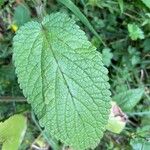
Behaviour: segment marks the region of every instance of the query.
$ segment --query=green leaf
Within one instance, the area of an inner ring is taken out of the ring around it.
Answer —
[[[150,131],[149,133],[150,129],[150,125],[146,125],[141,128],[138,128],[136,134],[137,132],[138,137],[140,135],[142,137],[149,138],[150,136]]]
[[[94,6],[96,6],[97,5],[99,1],[97,0],[88,0],[88,4]]]
[[[124,9],[124,1],[122,0],[118,0],[119,8],[120,6],[121,13],[123,13]]]
[[[150,148],[150,141],[149,143],[147,139],[146,141],[144,138],[133,138],[135,139],[131,139],[130,144],[131,145],[133,150],[149,150]]]
[[[133,139],[131,139],[130,144],[132,146],[133,150],[149,150],[150,148],[150,141],[149,143],[150,131],[149,133],[150,129],[150,125],[146,125],[141,128],[138,128],[135,135],[137,136]]]
[[[131,89],[120,93],[115,95],[113,98],[113,100],[115,100],[120,107],[121,107],[123,111],[131,111],[141,99],[142,96],[144,92],[144,89],[140,88],[136,89]]]
[[[149,52],[150,50],[150,38],[146,38],[148,39],[144,39],[146,40],[144,41],[142,46],[143,46],[145,52]]]
[[[0,143],[4,144],[2,146],[2,150],[18,150],[18,148],[22,141],[27,127],[26,124],[26,118],[24,116],[20,115],[15,115],[11,117],[4,122],[1,122],[0,125]]]
[[[107,48],[104,48],[102,51],[102,56],[103,62],[107,67],[110,66],[111,62],[112,57],[113,59],[113,54],[111,53],[111,49]]]
[[[62,13],[56,13],[46,17],[45,17],[41,24],[33,21],[20,28],[20,29],[14,39],[14,53],[13,57],[15,61],[16,71],[20,85],[24,94],[27,98],[39,120],[41,126],[45,128],[46,132],[57,139],[61,140],[65,145],[69,145],[78,150],[96,146],[99,143],[100,139],[103,135],[108,119],[110,107],[110,94],[107,74],[107,70],[103,65],[100,53],[96,51],[96,49],[87,39],[84,32],[75,24],[75,22],[66,15]]]
[[[144,34],[142,30],[135,24],[128,24],[128,26],[129,36],[130,36],[132,40],[143,39],[144,39]]]
[[[15,9],[14,16],[13,20],[14,18],[15,23],[19,26],[20,26],[29,21],[30,21],[31,17],[30,11],[28,7],[25,5],[22,4],[18,5]]]
[[[149,8],[150,8],[150,0],[140,0]]]

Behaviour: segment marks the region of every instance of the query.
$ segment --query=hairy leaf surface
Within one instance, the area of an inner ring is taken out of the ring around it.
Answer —
[[[103,134],[108,118],[110,106],[109,102],[110,100],[109,84],[108,83],[107,70],[102,63],[101,56],[86,38],[85,34],[75,23],[75,22],[66,15],[62,13],[56,13],[46,17],[45,17],[42,23],[34,22],[33,21],[28,23],[20,29],[14,39],[14,59],[19,82],[24,94],[27,98],[37,116],[38,116],[40,123],[45,129],[49,133],[56,138],[78,150],[96,146],[99,142]]]

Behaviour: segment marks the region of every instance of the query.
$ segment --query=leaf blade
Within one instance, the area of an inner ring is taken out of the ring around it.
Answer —
[[[141,99],[142,96],[144,92],[144,89],[140,88],[136,88],[138,89],[131,89],[120,93],[114,96],[113,99],[119,104],[123,111],[131,111]]]
[[[20,84],[25,96],[27,97],[40,121],[40,123],[45,129],[47,133],[49,133],[62,141],[67,145],[70,145],[77,149],[83,149],[96,146],[100,139],[107,123],[110,106],[109,102],[110,98],[109,86],[108,82],[107,71],[103,66],[100,54],[95,49],[87,39],[84,32],[80,30],[73,20],[64,14],[58,13],[45,17],[41,24],[34,22],[30,22],[20,29],[17,35],[14,39],[14,55],[16,70]],[[22,46],[26,44],[24,48]]]

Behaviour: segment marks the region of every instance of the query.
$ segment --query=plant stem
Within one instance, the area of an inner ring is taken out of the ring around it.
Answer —
[[[144,112],[136,112],[128,113],[127,111],[127,115],[132,116],[136,115],[141,116],[146,115],[150,115],[150,111],[146,111]]]
[[[23,97],[10,97],[4,96],[6,97],[0,97],[0,103],[4,103],[17,102],[27,102],[27,100]]]

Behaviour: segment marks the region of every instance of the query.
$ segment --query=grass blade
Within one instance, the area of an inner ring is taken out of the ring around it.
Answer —
[[[118,0],[119,8],[120,6],[121,14],[122,14],[124,10],[124,5],[123,0]]]

